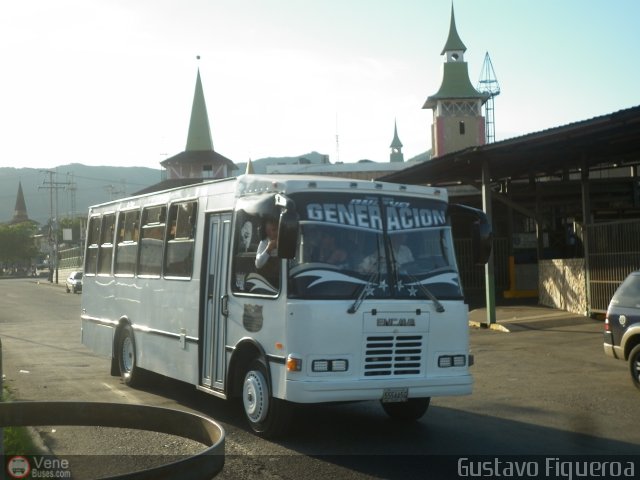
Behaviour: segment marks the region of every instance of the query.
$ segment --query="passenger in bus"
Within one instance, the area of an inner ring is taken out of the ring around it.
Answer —
[[[390,235],[390,239],[393,250],[395,260],[398,265],[402,265],[414,261],[414,257],[410,248],[406,245],[407,237],[405,233],[396,234]]]
[[[247,252],[250,250],[252,238],[253,230],[253,224],[249,221],[245,221],[242,226],[240,230],[241,234],[240,238],[241,246],[241,252]]]
[[[319,244],[312,254],[312,260],[318,262],[326,263],[338,266],[342,266],[346,264],[348,259],[348,255],[346,250],[338,245],[334,235],[324,229],[321,234],[321,239]]]
[[[260,242],[257,249],[255,263],[256,268],[259,269],[263,268],[271,257],[277,257],[277,247],[278,223],[273,219],[267,219],[264,228],[264,237]]]
[[[412,251],[406,244],[406,234],[402,233],[400,234],[395,234],[390,236],[390,240],[396,265],[400,266],[414,261],[414,257]],[[382,269],[382,273],[386,271],[386,264],[384,252],[380,252],[376,251],[364,258],[358,267],[358,270],[363,273],[372,273],[378,269]],[[378,263],[382,264],[379,267]]]

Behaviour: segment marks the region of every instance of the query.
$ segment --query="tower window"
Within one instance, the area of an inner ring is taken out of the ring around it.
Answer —
[[[460,135],[465,135],[465,123],[464,121],[460,121],[459,124],[459,131]]]

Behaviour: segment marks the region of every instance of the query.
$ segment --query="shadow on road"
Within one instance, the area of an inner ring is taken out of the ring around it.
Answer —
[[[274,443],[298,453],[373,477],[390,478],[412,478],[416,475],[423,477],[426,472],[453,468],[460,456],[530,456],[553,457],[561,455],[637,455],[637,445],[600,437],[595,434],[583,434],[556,428],[525,423],[480,412],[472,412],[433,405],[419,422],[401,423],[389,419],[377,402],[356,403],[308,406],[296,409],[294,426],[287,437]],[[198,411],[226,424],[248,432],[239,402],[224,401],[193,390],[192,386],[150,373],[144,390],[159,395],[169,397],[187,408]],[[593,430],[593,425],[577,412],[573,424],[573,430]],[[518,412],[502,411],[503,416]]]

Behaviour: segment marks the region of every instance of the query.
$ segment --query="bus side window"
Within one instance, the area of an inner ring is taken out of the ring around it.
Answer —
[[[139,258],[138,263],[138,275],[156,276],[159,277],[161,272],[163,247],[166,216],[166,206],[144,207],[142,214],[142,221]]]
[[[92,216],[89,221],[89,225],[87,235],[87,241],[86,243],[87,247],[85,257],[85,266],[84,270],[85,274],[95,275],[97,271],[97,264],[100,236],[101,216]]]
[[[114,232],[115,222],[115,213],[103,215],[100,237],[100,244],[98,258],[98,274],[109,275],[111,272],[111,264],[113,253]]]
[[[233,264],[232,284],[231,289],[236,292],[274,295],[280,287],[280,259],[276,257],[270,258],[267,263],[261,269],[256,268],[256,258],[258,246],[265,235],[265,230],[264,220],[257,216],[242,215],[238,217],[235,232]]]
[[[193,201],[171,205],[168,222],[168,232],[165,259],[164,272],[165,276],[190,278],[192,274],[194,253],[197,210],[197,202]]]
[[[238,217],[235,232],[236,237],[234,243],[233,269],[232,282],[232,290],[236,292],[245,292],[246,287],[245,280],[248,274],[255,271],[255,259],[257,248],[257,229],[253,221],[246,216]]]
[[[118,275],[133,275],[135,272],[136,258],[138,243],[138,234],[140,214],[140,210],[131,210],[124,212],[120,212],[118,219],[118,233],[116,243],[114,274]]]

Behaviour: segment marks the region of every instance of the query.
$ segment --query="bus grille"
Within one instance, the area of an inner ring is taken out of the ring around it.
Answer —
[[[385,335],[383,336],[368,336],[366,339],[364,365],[364,376],[387,376],[410,375],[417,375],[421,373],[423,340],[422,335]]]

